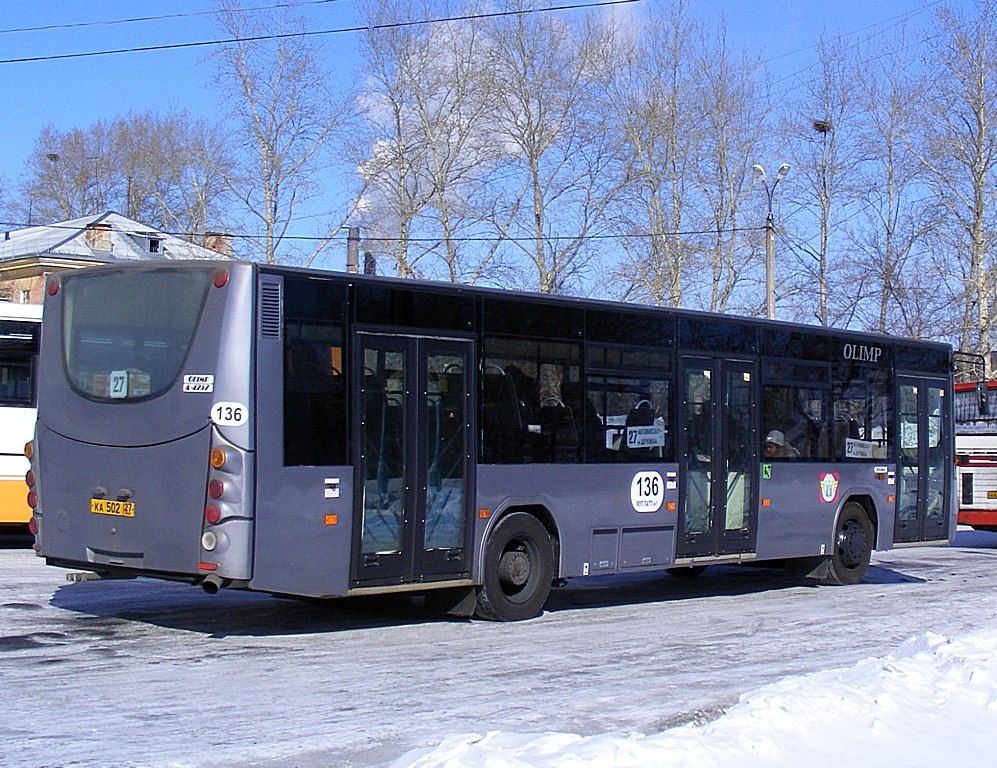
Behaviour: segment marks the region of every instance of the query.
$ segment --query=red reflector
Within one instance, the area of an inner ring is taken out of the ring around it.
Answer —
[[[29,488],[33,488],[35,484],[35,478],[32,470],[28,470],[25,476],[25,483]]]
[[[33,536],[37,536],[38,532],[38,525],[36,517],[33,514],[28,523],[28,530]]]
[[[223,269],[219,269],[214,272],[213,279],[213,285],[217,288],[221,288],[225,286],[229,278],[229,274],[227,270]]]
[[[29,491],[27,495],[26,500],[28,505],[31,509],[35,509],[37,505],[37,494],[33,491]]]
[[[208,485],[208,495],[215,500],[221,498],[224,492],[224,486],[223,482],[217,479],[212,479]]]
[[[206,522],[213,525],[219,522],[221,515],[220,510],[215,504],[208,504],[205,509],[205,513],[204,515]]]
[[[47,291],[48,295],[52,296],[56,295],[60,291],[60,287],[59,283],[57,279],[50,279],[47,284]]]
[[[199,563],[199,570],[209,571],[213,571],[217,569],[218,565],[217,563],[212,563],[203,562]]]

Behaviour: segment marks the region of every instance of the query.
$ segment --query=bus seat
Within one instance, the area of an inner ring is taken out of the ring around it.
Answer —
[[[649,400],[643,398],[632,407],[625,420],[625,427],[650,426],[655,425],[655,414],[653,406]],[[622,447],[623,451],[634,456],[646,455],[651,456],[661,456],[660,448],[652,447],[628,447],[627,442],[626,431],[624,431]]]
[[[647,399],[643,399],[636,403],[628,414],[625,421],[625,426],[650,426],[654,424],[655,420],[654,410],[652,404]]]
[[[580,446],[578,433],[572,409],[556,398],[547,398],[541,406],[540,411],[540,421],[543,439],[544,451],[548,460],[560,463],[580,461],[579,452]]]
[[[833,457],[839,459],[845,456],[845,443],[849,435],[850,424],[848,420],[836,418],[833,423]]]
[[[483,377],[482,427],[485,447],[494,459],[519,461],[521,457],[524,428],[519,400],[512,377],[503,372],[486,371]]]

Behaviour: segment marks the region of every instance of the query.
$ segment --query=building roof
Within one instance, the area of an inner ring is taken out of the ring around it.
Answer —
[[[230,259],[229,255],[193,243],[173,235],[161,232],[114,212],[105,213],[52,224],[7,231],[0,240],[0,262],[36,257],[48,260],[53,257],[86,262],[104,263],[131,260]]]

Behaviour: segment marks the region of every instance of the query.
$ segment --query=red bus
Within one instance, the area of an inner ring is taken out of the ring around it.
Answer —
[[[958,508],[958,523],[982,530],[997,531],[997,414],[991,405],[997,398],[997,381],[954,384],[954,420],[955,424]]]

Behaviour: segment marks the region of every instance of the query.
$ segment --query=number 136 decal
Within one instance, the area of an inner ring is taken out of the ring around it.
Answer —
[[[211,409],[211,421],[217,425],[226,426],[241,426],[247,423],[248,417],[248,409],[246,405],[234,402],[216,402]]]
[[[631,486],[631,503],[636,512],[656,512],[661,508],[664,498],[665,485],[661,476],[658,472],[650,471],[644,471],[636,474],[633,478]]]

